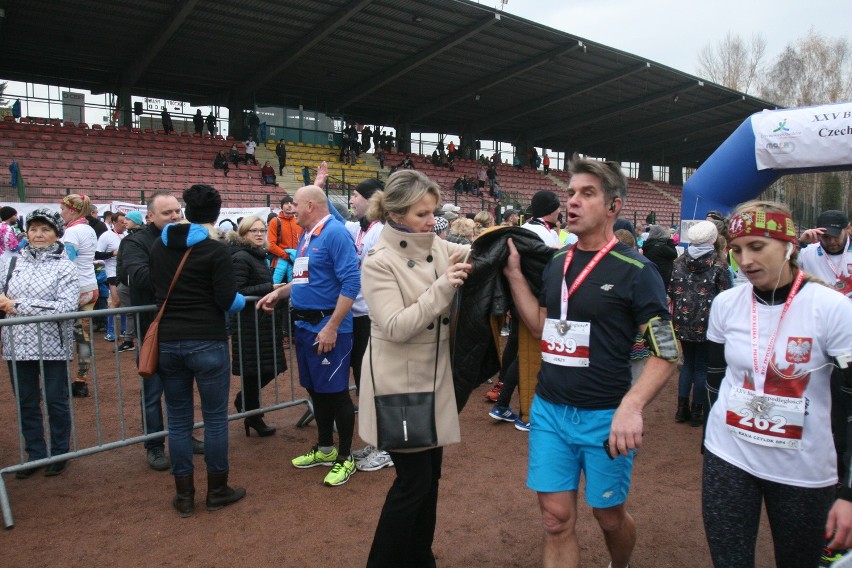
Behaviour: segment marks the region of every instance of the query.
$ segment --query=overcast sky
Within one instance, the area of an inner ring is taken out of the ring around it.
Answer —
[[[851,37],[852,3],[848,0],[715,0],[698,2],[683,0],[509,0],[504,11],[580,37],[628,52],[691,74],[697,74],[697,53],[706,43],[719,41],[730,30],[748,39],[756,31],[762,32],[767,42],[767,57],[771,62],[788,43],[801,37],[812,27],[825,37]],[[499,8],[499,0],[481,0],[481,4]]]

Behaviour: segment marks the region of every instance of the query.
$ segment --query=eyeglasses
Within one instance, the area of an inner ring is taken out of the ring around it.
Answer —
[[[268,231],[264,228],[261,228],[257,229],[250,229],[246,232],[258,235],[264,234]]]

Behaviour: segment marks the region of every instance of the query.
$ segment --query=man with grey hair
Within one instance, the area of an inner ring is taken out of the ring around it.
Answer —
[[[267,295],[257,303],[257,307],[271,312],[279,301],[290,298],[300,384],[309,392],[313,405],[313,413],[317,423],[318,441],[308,452],[292,460],[293,466],[301,469],[323,466],[332,468],[322,483],[330,487],[345,484],[356,469],[351,447],[354,430],[354,407],[349,392],[349,369],[353,340],[352,305],[360,290],[360,270],[352,239],[345,227],[330,212],[328,202],[323,190],[314,184],[299,188],[294,197],[295,215],[304,232],[297,246],[291,282]],[[339,448],[334,447],[333,432],[336,424],[339,436]]]
[[[578,237],[577,245],[557,251],[544,271],[541,294],[536,298],[521,270],[519,255],[510,238],[506,275],[520,317],[535,338],[541,338],[542,363],[531,411],[527,486],[537,492],[544,525],[543,566],[575,568],[580,565],[580,549],[575,528],[580,477],[585,476],[585,496],[604,535],[613,568],[627,568],[636,539],[636,527],[626,508],[634,454],[643,442],[643,411],[672,374],[679,355],[661,277],[646,258],[614,237],[613,225],[625,200],[627,183],[618,163],[577,160],[572,163],[567,206],[568,229]],[[652,354],[636,383],[631,386],[630,355],[637,327],[645,334]]]

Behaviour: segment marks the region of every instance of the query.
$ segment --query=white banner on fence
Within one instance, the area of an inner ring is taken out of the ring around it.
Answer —
[[[852,165],[852,101],[829,105],[767,111],[751,116],[752,126],[755,137],[755,151],[758,170],[840,166]]]

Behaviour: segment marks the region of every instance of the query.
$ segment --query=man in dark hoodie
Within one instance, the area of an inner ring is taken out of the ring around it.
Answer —
[[[176,493],[172,503],[182,518],[194,513],[194,472],[191,434],[194,422],[194,391],[197,386],[204,423],[205,457],[208,486],[206,505],[208,511],[218,510],[243,498],[246,489],[229,487],[228,434],[228,406],[231,371],[225,312],[238,312],[245,306],[245,299],[237,290],[230,256],[224,243],[211,237],[221,209],[221,195],[209,185],[193,185],[183,193],[187,223],[167,224],[153,245],[150,254],[150,279],[158,307],[165,305],[159,328],[159,371],[168,412],[169,443]]]
[[[163,191],[154,193],[148,198],[147,213],[149,223],[142,228],[123,239],[119,247],[119,260],[117,274],[119,281],[130,288],[131,305],[136,306],[144,306],[154,304],[155,300],[150,277],[149,259],[151,249],[167,224],[181,220],[181,208],[177,199],[168,192]],[[143,430],[147,435],[165,430],[161,402],[163,387],[160,377],[156,374],[144,381],[141,395],[143,411]],[[149,440],[144,443],[147,454],[147,462],[152,469],[162,471],[170,468],[170,463],[164,452],[164,439]],[[138,336],[141,342],[156,314],[151,312],[139,313]],[[195,439],[194,452],[203,454],[203,444]]]
[[[669,231],[661,225],[651,225],[648,238],[643,245],[642,250],[645,257],[652,261],[659,271],[663,279],[666,289],[668,288],[671,278],[674,260],[678,257],[674,242],[670,237]]]

